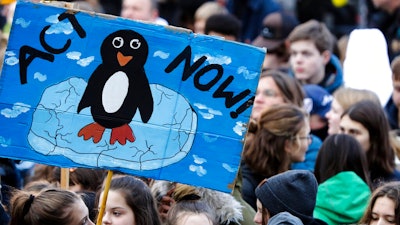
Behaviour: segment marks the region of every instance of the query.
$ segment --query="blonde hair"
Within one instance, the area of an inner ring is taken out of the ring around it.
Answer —
[[[356,89],[348,87],[341,87],[333,93],[333,98],[337,101],[344,111],[346,110],[356,103],[365,100],[370,100],[380,105],[381,105],[379,98],[374,92],[369,90],[363,89]]]
[[[228,10],[223,6],[216,2],[204,2],[196,11],[194,17],[195,21],[200,20],[204,20],[208,19],[211,16],[215,14],[228,14]]]

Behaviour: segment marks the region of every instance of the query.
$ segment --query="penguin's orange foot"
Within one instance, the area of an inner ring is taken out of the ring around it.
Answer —
[[[93,142],[96,143],[98,143],[101,139],[105,129],[104,127],[95,122],[90,124],[89,124],[84,127],[78,132],[78,137],[83,136],[84,140],[89,140],[87,139],[93,138]]]
[[[127,140],[131,141],[129,142],[133,142],[135,141],[135,137],[133,134],[133,132],[129,125],[126,124],[116,128],[112,128],[110,140],[110,144],[114,144],[117,140],[121,145],[125,145]]]

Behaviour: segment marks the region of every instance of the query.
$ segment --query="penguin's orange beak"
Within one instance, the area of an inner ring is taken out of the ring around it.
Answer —
[[[124,55],[120,52],[117,53],[117,58],[120,66],[124,66],[134,57],[130,56],[126,56]]]

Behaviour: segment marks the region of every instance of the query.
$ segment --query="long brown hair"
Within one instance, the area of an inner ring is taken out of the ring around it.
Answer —
[[[14,193],[11,202],[11,220],[10,225],[67,225],[71,223],[71,212],[75,202],[83,200],[74,192],[60,189],[48,189],[40,192],[40,193],[33,195],[25,191],[18,191]]]
[[[245,143],[245,150],[243,154],[243,157],[245,161],[253,171],[265,176],[266,178],[288,170],[290,165],[290,158],[285,149],[286,144],[288,140],[299,146],[298,140],[294,138],[305,125],[307,116],[304,110],[296,106],[289,104],[285,104],[272,107],[266,111],[263,112],[259,119],[258,123],[250,122],[249,129],[250,133]]]
[[[389,132],[390,128],[386,115],[382,107],[378,104],[370,100],[364,100],[353,105],[342,114],[342,119],[346,114],[352,120],[357,122],[364,126],[368,131],[370,138],[370,149],[366,153],[369,169],[371,173],[371,180],[374,184],[375,175],[380,173],[391,174],[395,169],[395,155],[391,145]]]
[[[394,224],[400,224],[400,182],[396,181],[397,182],[391,182],[385,183],[381,186],[376,189],[372,194],[371,198],[363,216],[359,222],[359,224],[370,224],[370,223],[372,219],[372,210],[374,206],[377,199],[382,197],[386,197],[390,199],[394,202],[394,206],[395,220]]]

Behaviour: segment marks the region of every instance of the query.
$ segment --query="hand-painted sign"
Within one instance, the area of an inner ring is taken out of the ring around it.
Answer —
[[[145,24],[121,18],[83,12],[28,2],[18,2],[14,17],[0,83],[0,156],[65,167],[82,167],[111,169],[142,176],[180,182],[229,192],[228,184],[234,180],[240,159],[245,129],[244,125],[248,122],[265,50],[208,36],[194,34],[185,29]]]

